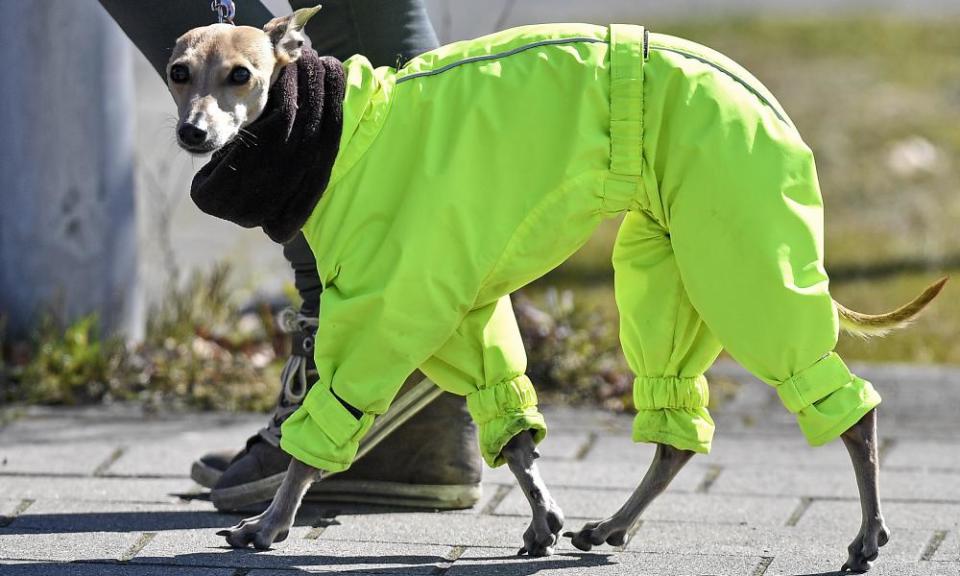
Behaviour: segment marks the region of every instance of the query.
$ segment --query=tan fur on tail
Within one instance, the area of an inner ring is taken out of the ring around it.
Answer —
[[[846,332],[863,338],[878,337],[883,336],[892,331],[906,326],[940,293],[948,278],[944,277],[928,287],[912,301],[888,313],[876,315],[865,314],[851,310],[834,301],[839,316],[841,329]]]

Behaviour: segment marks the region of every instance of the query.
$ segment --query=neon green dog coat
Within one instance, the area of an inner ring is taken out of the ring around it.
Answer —
[[[283,425],[282,448],[299,460],[330,472],[348,468],[375,415],[384,413],[406,377],[418,367],[444,390],[463,395],[479,428],[482,454],[491,467],[502,464],[501,449],[515,433],[529,428],[539,442],[547,431],[531,384],[524,374],[526,359],[507,295],[557,266],[581,246],[602,220],[626,213],[613,257],[623,348],[636,377],[634,441],[667,443],[681,449],[708,452],[713,432],[704,373],[724,346],[746,367],[774,387],[813,445],[834,439],[880,402],[871,384],[852,375],[832,351],[839,327],[823,266],[822,204],[811,153],[778,103],[751,75],[723,56],[698,45],[631,26],[545,25],[519,28],[440,48],[410,61],[403,69],[372,68],[362,56],[349,59],[341,144],[328,187],[303,230],[316,256],[324,288],[315,356],[320,378],[299,410]],[[364,412],[357,420],[337,398]]]

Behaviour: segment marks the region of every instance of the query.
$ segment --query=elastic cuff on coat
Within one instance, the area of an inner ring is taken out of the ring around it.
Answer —
[[[281,428],[281,449],[300,461],[316,468],[331,472],[340,472],[348,469],[354,460],[359,447],[359,442],[373,424],[373,415],[365,414],[359,419],[355,418],[329,390],[315,385],[308,394],[303,405],[284,422]]]
[[[637,414],[634,420],[632,438],[634,442],[650,442],[670,445],[678,449],[709,454],[715,427],[707,409],[709,401],[709,392],[706,378],[701,375],[689,378],[673,377],[639,377],[634,381],[633,396]]]
[[[798,423],[809,444],[816,446],[825,444],[837,438],[881,402],[881,397],[869,382],[852,374],[839,356],[832,352],[811,366],[796,374],[778,386],[777,391],[785,407],[796,415]]]
[[[535,443],[539,444],[546,435],[546,424],[537,407],[537,396],[530,380],[525,376],[521,376],[475,392],[466,397],[468,410],[478,427],[479,443],[482,457],[490,467],[498,467],[506,462],[500,452],[513,436],[524,430],[532,430]]]

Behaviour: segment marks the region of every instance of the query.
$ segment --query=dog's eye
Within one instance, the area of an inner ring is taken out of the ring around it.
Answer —
[[[241,85],[246,84],[250,79],[251,75],[250,71],[246,68],[242,67],[237,67],[232,70],[230,74],[229,79],[232,84]]]
[[[179,64],[171,66],[170,73],[170,79],[173,83],[180,84],[188,82],[190,77],[189,70],[185,65]]]

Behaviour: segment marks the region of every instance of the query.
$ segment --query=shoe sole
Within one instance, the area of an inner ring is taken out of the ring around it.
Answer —
[[[456,509],[470,506],[479,499],[479,485],[423,485],[361,480],[353,481],[334,481],[331,473],[323,481],[314,484],[307,494],[322,493],[326,498],[334,494],[339,502],[384,503],[372,501],[379,498],[397,505],[399,500],[422,502],[416,506]],[[357,459],[362,458],[392,433],[442,394],[442,390],[425,378],[395,400],[388,411],[376,420],[368,433],[360,442]],[[271,500],[282,483],[285,476],[285,471],[274,475],[244,484],[211,491],[211,500],[217,509],[223,511],[234,511]],[[332,489],[323,488],[318,490],[320,485],[333,485]],[[435,496],[429,496],[432,489]],[[355,485],[365,485],[356,489]],[[460,505],[471,500],[470,504]]]
[[[334,478],[313,484],[305,497],[305,501],[371,504],[404,507],[439,509],[449,510],[469,508],[478,502],[483,492],[479,484],[457,485],[442,485],[414,484],[369,480],[338,480]]]

